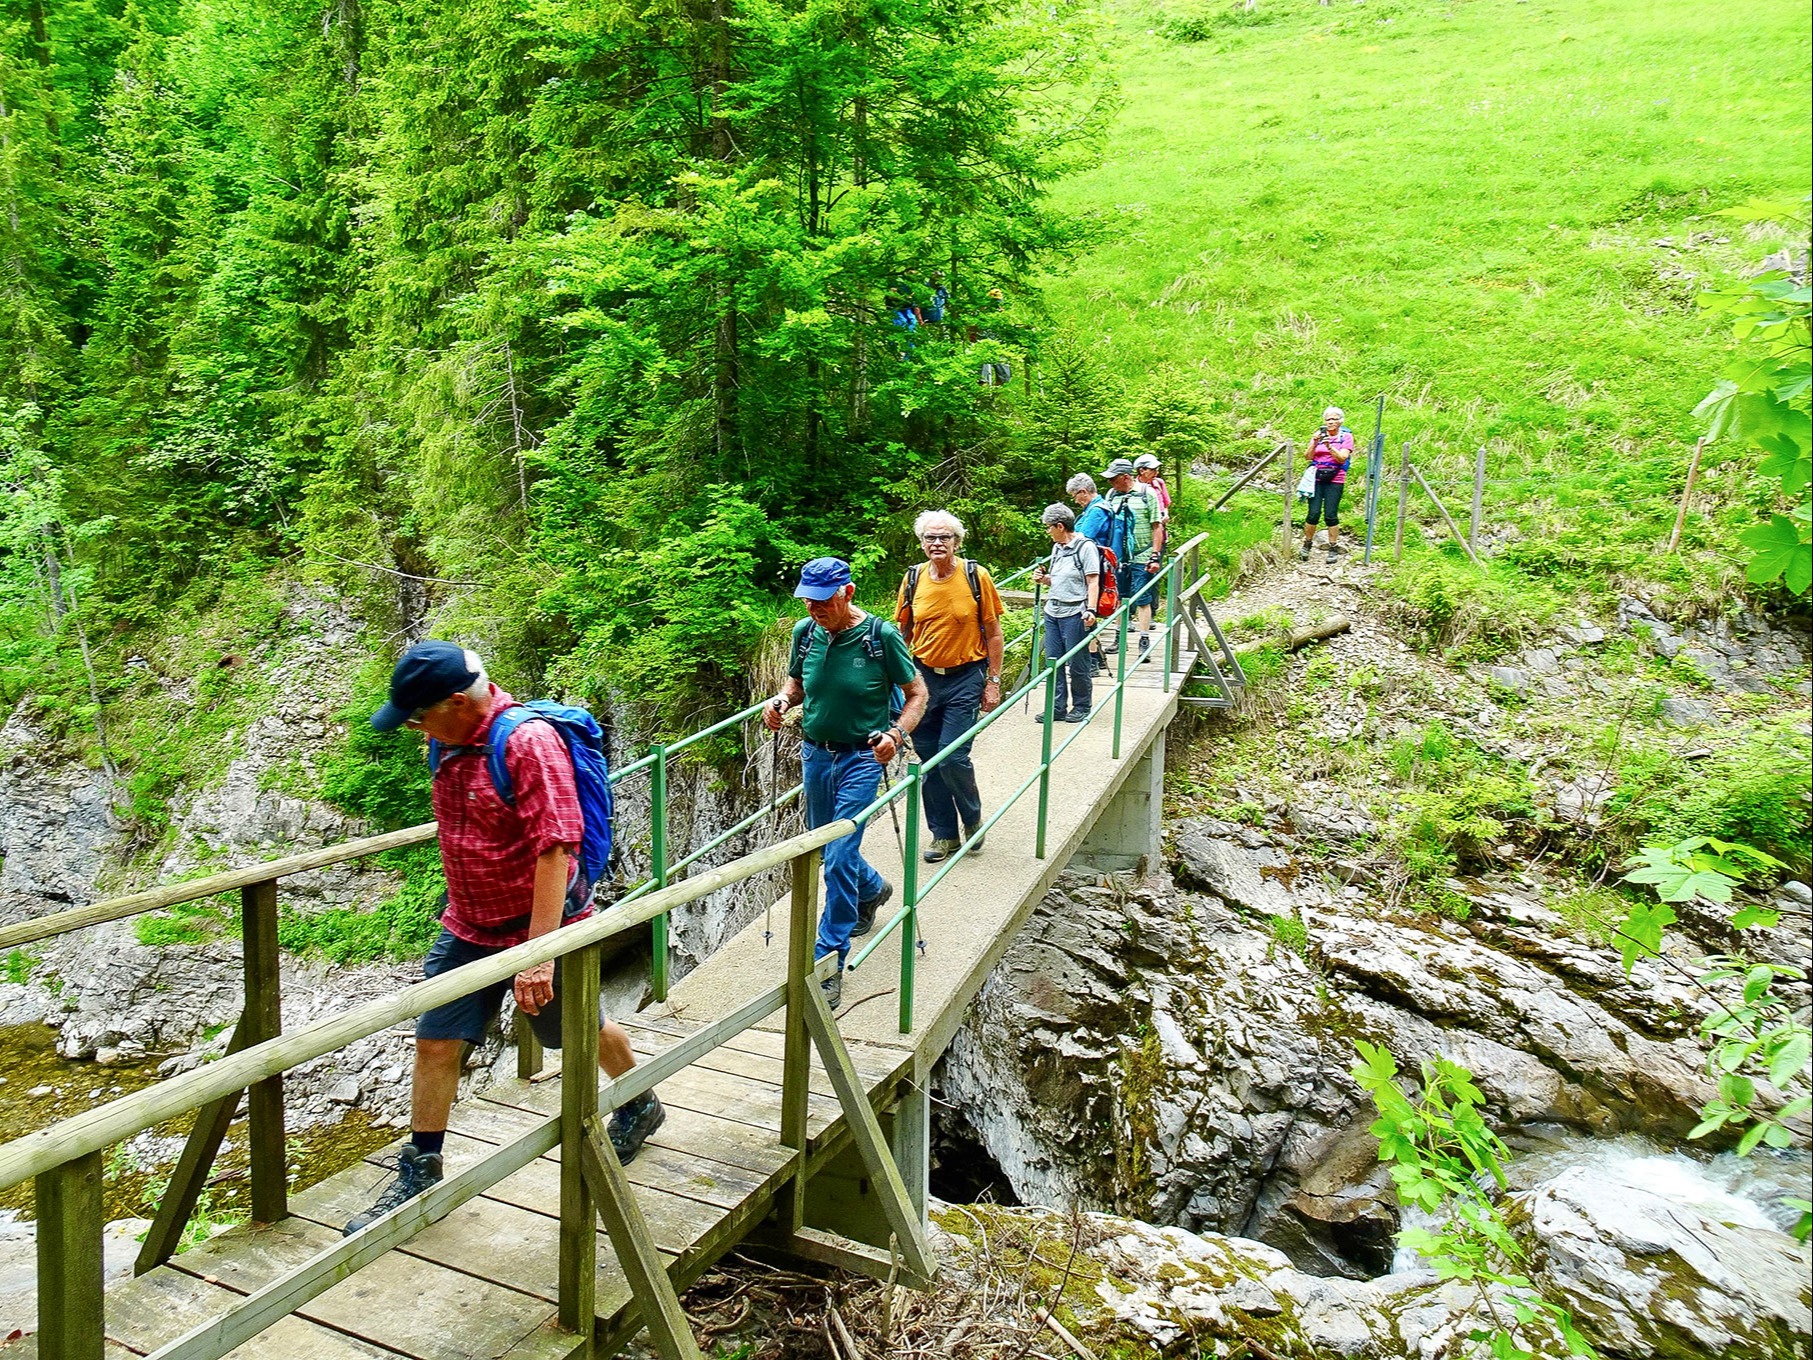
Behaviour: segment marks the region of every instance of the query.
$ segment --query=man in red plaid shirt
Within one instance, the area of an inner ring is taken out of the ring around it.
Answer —
[[[590,892],[578,858],[585,828],[570,756],[563,738],[547,721],[526,720],[510,734],[503,753],[514,791],[514,804],[506,803],[493,786],[485,755],[493,719],[518,701],[489,681],[477,654],[449,642],[425,641],[410,648],[393,672],[389,700],[371,719],[380,732],[406,725],[441,743],[441,758],[431,789],[448,892],[441,933],[424,961],[424,977],[436,976],[592,915]],[[467,1044],[481,1044],[509,985],[500,981],[425,1013],[418,1019],[412,1090],[412,1135],[399,1153],[397,1178],[370,1208],[344,1225],[346,1235],[358,1231],[441,1180],[445,1134]],[[513,996],[544,1046],[561,1046],[560,959],[525,969],[514,977]],[[609,1122],[609,1136],[620,1161],[629,1162],[665,1117],[652,1091],[617,1108]],[[624,1029],[605,1020],[599,1032],[599,1065],[613,1078],[630,1070],[636,1063]]]

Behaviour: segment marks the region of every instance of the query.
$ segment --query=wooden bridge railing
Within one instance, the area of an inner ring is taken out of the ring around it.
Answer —
[[[601,1088],[611,1107],[635,1097],[782,1008],[786,1011],[780,1141],[794,1156],[776,1213],[782,1240],[803,1233],[811,1044],[818,1049],[909,1276],[927,1280],[935,1270],[913,1205],[818,985],[813,957],[822,847],[855,828],[841,819],[497,954],[285,1035],[246,1039],[224,1058],[0,1146],[0,1190],[34,1178],[38,1223],[39,1355],[45,1360],[102,1360],[105,1348],[102,1248],[102,1157],[111,1145],[192,1109],[226,1127],[242,1091],[252,1090],[255,1122],[262,1089],[277,1101],[277,1154],[252,1163],[266,1177],[261,1221],[282,1216],[281,1073],[539,963],[572,955],[563,1021],[563,1067],[570,1073],[597,1071],[598,989],[603,941],[705,896],[784,865],[792,870],[788,962],[785,981]],[[304,1264],[158,1350],[152,1360],[214,1360],[558,1145],[561,1149],[559,1320],[589,1353],[595,1317],[596,1220],[602,1218],[657,1348],[666,1360],[698,1360],[699,1355],[670,1280],[604,1130],[599,1081],[563,1081],[561,1113]],[[91,924],[218,892],[236,879],[246,903],[247,1009],[254,1029],[275,1019],[255,1013],[263,997],[275,997],[275,883],[283,875],[431,838],[428,826],[65,913]],[[5,929],[0,941],[56,935],[53,917]],[[253,990],[268,971],[269,990]]]

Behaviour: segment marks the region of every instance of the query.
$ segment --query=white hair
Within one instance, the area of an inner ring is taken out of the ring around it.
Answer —
[[[917,516],[913,525],[913,533],[916,539],[936,527],[946,527],[955,534],[957,543],[961,544],[965,536],[965,529],[961,521],[953,514],[946,510],[925,511]]]
[[[1066,482],[1065,489],[1067,493],[1072,495],[1085,491],[1096,493],[1097,487],[1093,477],[1086,473],[1079,473],[1074,475]]]
[[[488,698],[490,682],[483,663],[478,654],[470,649],[464,649],[463,658],[468,669],[476,672],[476,679],[462,692],[475,702],[481,702]]]

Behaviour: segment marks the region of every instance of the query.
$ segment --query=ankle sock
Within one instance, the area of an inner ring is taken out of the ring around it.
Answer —
[[[434,1132],[412,1131],[410,1140],[419,1154],[442,1154],[447,1133],[443,1130]]]

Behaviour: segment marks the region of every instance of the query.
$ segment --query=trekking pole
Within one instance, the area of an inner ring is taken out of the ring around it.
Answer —
[[[779,765],[779,752],[780,732],[777,727],[771,734],[771,788],[772,802],[771,839],[778,831],[780,818]],[[766,901],[764,917],[764,946],[768,946],[772,940],[771,918],[772,908],[772,894],[764,894]],[[776,709],[783,717],[786,710],[783,701],[776,700]]]
[[[1029,680],[1037,671],[1041,650],[1041,584],[1035,575],[1034,580],[1031,650],[1027,673]],[[1030,710],[1030,696],[1031,690],[1029,685],[1023,704],[1023,715],[1028,714]],[[1038,564],[1034,562],[1035,572]]]
[[[896,801],[889,799],[888,806],[897,842],[897,847],[903,866],[905,862],[904,843]],[[885,798],[891,791],[891,761],[883,764],[882,775],[882,793]],[[884,731],[877,731],[869,734],[866,740],[871,750],[886,735]]]

